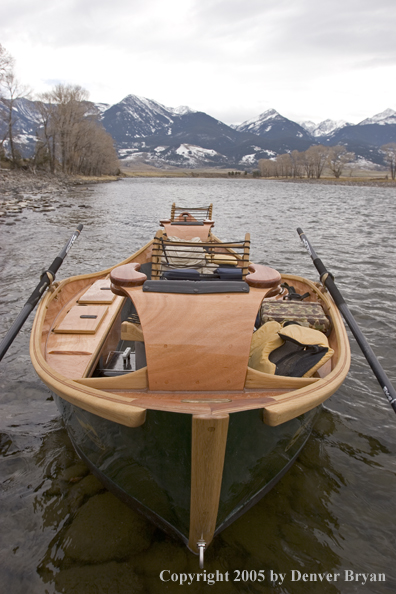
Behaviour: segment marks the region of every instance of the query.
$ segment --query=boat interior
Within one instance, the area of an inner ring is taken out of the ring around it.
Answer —
[[[343,340],[333,302],[319,285],[294,275],[284,275],[270,267],[250,262],[250,237],[248,233],[241,241],[221,242],[213,233],[212,206],[200,208],[181,208],[173,204],[170,218],[160,221],[161,228],[147,245],[116,267],[96,274],[74,277],[53,287],[42,328],[42,349],[46,362],[56,373],[82,386],[112,394],[147,408],[175,407],[179,412],[206,412],[215,408],[229,412],[237,409],[270,406],[295,396],[297,392],[308,399],[312,385],[334,378],[340,363],[340,344]],[[321,334],[323,342],[315,342],[309,365],[298,369],[290,363],[311,348],[313,339],[300,338],[308,328]],[[267,335],[271,323],[277,336]],[[297,325],[301,334],[294,334]],[[278,338],[281,329],[285,336]]]

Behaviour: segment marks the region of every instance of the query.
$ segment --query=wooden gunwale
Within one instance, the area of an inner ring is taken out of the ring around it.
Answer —
[[[45,347],[49,329],[65,313],[66,305],[82,294],[91,281],[107,276],[114,267],[99,272],[72,277],[63,281],[54,289],[46,294],[39,307],[32,330],[31,349],[32,362],[38,374],[44,382],[62,398],[106,418],[116,417],[119,423],[134,427],[146,409],[192,414],[207,414],[214,415],[263,408],[264,422],[270,425],[277,425],[317,406],[335,392],[342,383],[349,369],[350,357],[347,335],[340,314],[330,296],[318,288],[316,284],[299,276],[282,274],[282,280],[300,283],[314,293],[332,319],[334,328],[332,341],[335,348],[332,371],[325,378],[315,378],[300,388],[260,387],[252,386],[236,391],[198,391],[178,392],[152,391],[145,389],[105,388],[104,390],[85,385],[56,372],[45,360]],[[134,261],[148,262],[153,239],[133,255],[121,262],[118,266]],[[67,289],[74,282],[79,283],[79,290],[72,296],[67,294]],[[210,403],[209,400],[227,399],[232,402]],[[202,402],[186,403],[185,399],[202,399]],[[48,319],[47,315],[52,307],[54,310]],[[97,347],[96,358],[101,347]]]

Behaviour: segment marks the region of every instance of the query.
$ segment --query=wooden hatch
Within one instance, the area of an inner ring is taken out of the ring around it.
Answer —
[[[108,310],[108,307],[101,305],[74,305],[62,320],[54,327],[54,332],[58,334],[95,334]]]
[[[78,300],[78,304],[111,304],[117,296],[111,291],[110,284],[110,279],[100,279],[93,283]]]

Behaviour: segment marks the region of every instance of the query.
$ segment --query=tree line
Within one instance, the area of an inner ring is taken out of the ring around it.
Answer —
[[[33,169],[38,167],[48,169],[53,173],[60,171],[66,174],[101,175],[119,173],[119,167],[117,155],[112,137],[107,133],[99,121],[99,117],[88,100],[88,92],[78,85],[57,84],[50,92],[40,94],[36,103],[39,116],[34,154],[27,164]],[[18,100],[31,98],[31,91],[16,78],[13,58],[0,43],[0,117],[3,133],[0,139],[0,158],[7,159],[15,169],[26,164],[26,160],[22,159],[16,140],[17,136],[15,110]]]
[[[322,145],[314,145],[304,152],[294,151],[284,154],[279,155],[273,159],[263,159],[259,160],[259,172],[262,177],[271,177],[314,178],[319,179],[325,170],[330,170],[333,175],[338,179],[346,169],[352,170],[356,159],[354,152],[349,152],[345,146],[341,145],[330,147],[326,147]],[[388,165],[392,179],[395,180],[396,168],[396,143],[390,143],[380,147],[384,155],[384,160]]]
[[[354,153],[348,151],[344,146],[340,145],[332,147],[326,147],[322,145],[314,145],[304,152],[300,152],[296,150],[289,153],[279,155],[273,159],[263,159],[259,160],[259,167],[260,175],[264,177],[286,177],[301,178],[303,177],[319,179],[322,175],[325,168],[330,169],[333,175],[337,178],[341,176],[347,165],[351,165],[355,161],[355,157]]]

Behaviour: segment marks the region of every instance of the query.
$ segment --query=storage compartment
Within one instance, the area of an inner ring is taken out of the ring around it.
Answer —
[[[58,334],[95,334],[101,323],[108,311],[108,307],[101,305],[97,306],[89,305],[85,306],[81,305],[75,305],[70,310],[63,319],[63,320],[56,325],[53,331]]]
[[[79,299],[78,302],[80,304],[111,304],[117,296],[111,291],[110,284],[111,284],[109,279],[101,279],[96,281],[95,281]]]

